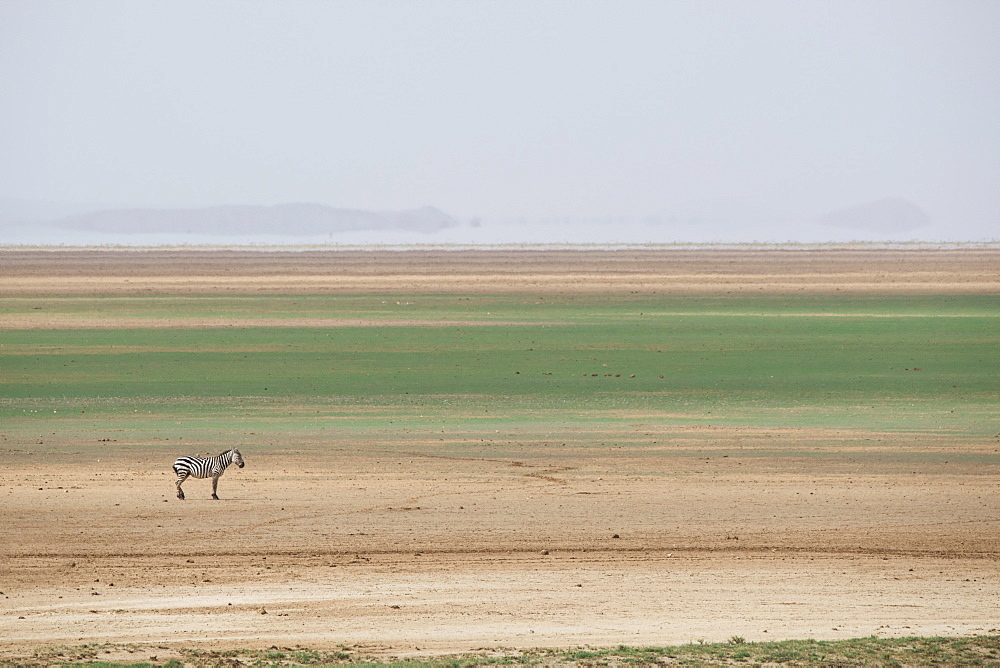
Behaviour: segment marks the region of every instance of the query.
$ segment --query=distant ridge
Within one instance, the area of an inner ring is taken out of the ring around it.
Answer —
[[[913,202],[899,198],[885,198],[873,202],[861,204],[829,213],[819,218],[819,222],[832,226],[881,233],[898,233],[912,231],[931,223],[931,218],[923,209]]]
[[[391,212],[378,212],[338,208],[312,203],[294,203],[269,206],[219,206],[199,208],[165,209],[143,208],[107,209],[55,219],[47,224],[57,228],[124,234],[176,233],[227,236],[253,234],[308,235],[373,230],[405,230],[429,233],[458,225],[454,218],[434,207],[428,206],[416,209]]]

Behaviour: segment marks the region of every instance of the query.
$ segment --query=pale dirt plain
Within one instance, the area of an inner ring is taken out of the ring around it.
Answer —
[[[267,443],[246,441],[247,467],[222,477],[219,503],[209,499],[210,481],[188,481],[186,502],[175,499],[170,465],[178,444],[150,442],[138,458],[112,444],[47,441],[44,459],[36,442],[0,442],[0,657],[29,656],[34,647],[91,643],[134,643],[128,660],[171,658],[176,647],[339,647],[377,656],[433,655],[482,649],[673,644],[742,636],[748,640],[999,633],[1000,614],[1000,441],[924,432],[901,434],[795,428],[671,427],[670,457],[649,457],[650,444],[663,435],[655,417],[637,414],[629,434],[606,434],[621,449],[563,448],[517,456],[427,456],[427,448],[401,452],[390,429],[368,443],[302,442],[292,458],[267,455]],[[220,251],[3,251],[0,255],[0,295],[88,294],[433,293],[827,292],[903,294],[1000,294],[1000,251],[994,248],[879,249],[849,248],[420,251],[260,252]],[[777,444],[832,449],[834,457],[737,457],[712,454]],[[932,458],[911,465],[870,455],[906,449],[974,453],[969,463]],[[103,326],[78,315],[73,321],[54,321],[42,312],[4,323],[5,328]],[[540,443],[545,435],[512,431],[481,436],[498,441]]]

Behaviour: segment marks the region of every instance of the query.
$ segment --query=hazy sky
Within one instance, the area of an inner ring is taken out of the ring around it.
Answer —
[[[711,199],[786,218],[807,217],[887,196],[911,199],[935,219],[1000,230],[1000,1],[709,1],[357,1],[189,2],[0,0],[0,197],[155,206],[308,202],[381,210],[433,205],[460,216],[521,217],[672,214]]]

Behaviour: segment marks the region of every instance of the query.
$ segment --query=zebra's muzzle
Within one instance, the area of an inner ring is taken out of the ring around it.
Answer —
[[[244,462],[243,464],[242,462],[238,464],[239,469],[244,467]]]

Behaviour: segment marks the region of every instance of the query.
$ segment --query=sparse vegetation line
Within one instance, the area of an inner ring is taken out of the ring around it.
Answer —
[[[752,641],[734,634],[726,643],[698,641],[676,646],[638,646],[514,649],[500,647],[483,649],[472,653],[434,655],[423,651],[405,656],[374,654],[364,648],[341,644],[330,648],[272,646],[267,649],[202,649],[174,644],[141,645],[131,644],[96,644],[44,647],[28,655],[0,654],[0,667],[47,668],[53,665],[110,668],[133,668],[159,666],[166,668],[205,668],[219,666],[355,666],[413,668],[467,668],[492,665],[521,666],[568,666],[689,665],[709,666],[760,665],[802,666],[1000,666],[1000,635],[945,637],[868,637],[840,640],[818,640]]]

